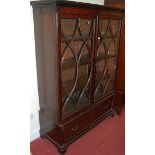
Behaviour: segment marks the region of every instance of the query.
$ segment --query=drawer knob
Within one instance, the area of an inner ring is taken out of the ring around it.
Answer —
[[[107,105],[104,106],[104,108],[109,108],[111,106],[111,102],[109,101]]]
[[[74,126],[76,127],[72,127],[72,131],[77,131],[78,129],[78,125]]]
[[[98,37],[98,40],[102,39],[100,38],[102,37]]]
[[[87,24],[90,24],[90,21],[88,21]]]

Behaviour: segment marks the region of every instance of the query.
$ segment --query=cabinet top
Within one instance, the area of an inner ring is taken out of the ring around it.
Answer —
[[[31,1],[30,3],[33,7],[36,6],[62,6],[71,7],[75,7],[90,8],[104,9],[108,10],[119,11],[121,12],[125,10],[123,9],[119,9],[114,7],[110,7],[102,5],[94,4],[79,2],[72,1],[58,0],[39,0],[41,1],[37,0],[39,1]]]

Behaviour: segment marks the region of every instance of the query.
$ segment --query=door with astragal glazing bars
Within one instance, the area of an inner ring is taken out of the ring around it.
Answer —
[[[121,26],[121,20],[119,19],[113,19],[101,18],[100,20],[99,18],[98,29],[98,39],[96,55],[95,74],[95,81],[94,100],[96,101],[100,99],[113,92],[114,91],[115,75],[116,71],[117,59],[119,47],[119,42]]]
[[[61,71],[62,103],[62,116],[66,116],[77,111],[78,110],[91,104],[92,81],[93,63],[93,51],[95,24],[95,19],[91,18],[82,18],[78,17],[80,18],[62,18],[61,21]]]

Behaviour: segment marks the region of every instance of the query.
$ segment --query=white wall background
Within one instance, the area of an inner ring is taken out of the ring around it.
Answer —
[[[104,0],[68,0],[68,1],[72,1],[83,2],[88,3],[97,4],[104,5]],[[66,0],[66,1],[67,1],[67,0]]]
[[[37,85],[36,64],[35,57],[35,47],[34,36],[34,32],[33,15],[33,11],[31,6],[30,5],[29,10],[30,16],[29,21],[26,22],[29,22],[30,26],[30,32],[29,30],[30,40],[31,40],[33,44],[31,44],[31,60],[29,62],[32,66],[33,67],[29,68],[31,71],[32,72],[30,76],[31,76],[31,82],[30,84],[31,88],[30,105],[30,140],[32,141],[39,137],[40,136],[39,133],[40,126],[39,125],[39,118],[38,111],[40,110],[39,105],[39,101]]]
[[[38,114],[39,106],[38,95],[37,86],[36,73],[36,69],[34,53],[34,46],[33,25],[33,21],[32,16],[33,18],[32,12],[32,8],[30,7],[29,13],[30,11],[30,16],[28,20],[24,22],[27,24],[29,23],[30,29],[28,33],[29,33],[29,37],[31,41],[30,48],[30,52],[27,53],[27,57],[30,57],[29,62],[27,63],[31,64],[31,67],[26,69],[30,70],[31,74],[30,75],[31,81],[30,86],[31,86],[30,106],[31,110],[30,111],[30,137],[31,141],[32,141],[40,136],[39,133],[39,121]],[[71,0],[73,1],[77,1],[89,3],[102,4],[102,5],[104,4],[104,0],[94,0],[96,1],[90,0]]]

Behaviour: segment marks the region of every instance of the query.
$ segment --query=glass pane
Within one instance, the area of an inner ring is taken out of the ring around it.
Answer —
[[[61,28],[62,26],[61,31],[64,36],[71,36],[69,37],[73,36],[74,31],[77,23],[76,20],[77,19],[62,19],[61,22]]]
[[[113,36],[117,34],[117,31],[119,31],[119,27],[120,21],[118,20],[110,20],[109,30],[111,34],[112,36],[113,34]]]
[[[88,36],[90,32],[93,25],[93,21],[91,20],[81,19],[80,23],[80,27],[81,31],[83,34],[83,35]]]
[[[97,57],[96,67],[95,84],[95,92],[94,96],[95,100],[97,100],[112,92],[114,89],[115,72],[116,70],[117,56],[119,44],[120,26],[120,20],[106,19],[101,19],[99,22],[98,44]]]
[[[90,104],[91,93],[91,89],[92,67],[92,42],[93,28],[94,22],[93,20],[83,19],[78,18],[76,19],[62,19],[61,23],[62,27],[61,29],[62,33],[61,42],[61,65],[62,71],[61,69],[62,87],[62,99],[63,105],[62,110],[62,114],[65,115],[69,114],[74,112],[80,108],[84,107]]]
[[[110,22],[108,19],[103,19],[99,21],[99,29],[100,31],[99,30],[100,34],[101,37],[105,36],[106,33],[106,36],[110,36],[110,34],[108,30],[108,29]]]

